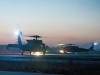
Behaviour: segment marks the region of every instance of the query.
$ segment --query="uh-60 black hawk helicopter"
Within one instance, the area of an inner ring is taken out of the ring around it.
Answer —
[[[78,47],[80,46],[74,46],[74,44],[67,44],[67,46],[63,47],[60,51],[60,53],[76,53],[77,55],[77,52],[83,52],[94,51],[94,45],[96,45],[96,43],[93,43],[90,47],[89,49],[83,48]]]
[[[20,30],[17,35],[18,35],[18,39],[16,40],[18,40],[18,44],[8,44],[7,46],[7,50],[9,47],[20,48],[22,51],[22,56],[24,52],[25,51],[29,51],[31,56],[31,54],[36,54],[37,55],[41,54],[45,55],[47,48],[47,46],[41,41],[43,40],[39,40],[37,39],[42,37],[37,35],[31,36],[27,36],[30,37],[34,37],[36,39],[29,40],[25,40],[28,42],[26,44],[22,44],[21,38],[22,32]]]

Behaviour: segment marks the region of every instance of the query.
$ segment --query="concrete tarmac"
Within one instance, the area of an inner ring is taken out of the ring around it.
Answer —
[[[0,54],[0,60],[13,61],[30,61],[31,60],[32,61],[40,59],[38,60],[45,60],[43,59],[50,60],[85,60],[92,61],[90,60],[95,61],[100,61],[100,54],[50,54],[35,56],[37,55],[27,55],[13,54]]]
[[[0,56],[0,60],[1,64],[0,65],[2,66],[1,69],[4,68],[3,70],[6,70],[4,69],[8,70],[10,68],[11,70],[11,68],[14,69],[16,68],[17,69],[15,66],[16,66],[16,65],[20,67],[21,65],[24,66],[22,65],[26,66],[27,62],[31,65],[30,62],[31,61],[33,65],[33,61],[35,63],[39,62],[39,63],[43,62],[44,63],[52,62],[59,65],[60,62],[60,64],[66,62],[67,65],[67,61],[69,64],[69,60],[72,60],[73,65],[74,63],[78,63],[81,62],[79,63],[83,65],[86,64],[100,64],[100,55],[98,54],[52,54],[40,55],[40,56],[25,54],[26,55],[14,54],[1,54]],[[51,74],[37,73],[26,73],[26,71],[24,72],[14,72],[4,71],[0,71],[0,75],[58,75],[56,74]],[[15,68],[13,68],[13,64],[14,66]],[[15,62],[18,61],[20,62]],[[19,63],[21,64],[16,64]],[[7,69],[5,68],[9,68],[8,69]]]
[[[5,71],[0,71],[0,75],[60,75],[58,74],[50,74],[38,73],[34,73],[22,72],[17,72]]]

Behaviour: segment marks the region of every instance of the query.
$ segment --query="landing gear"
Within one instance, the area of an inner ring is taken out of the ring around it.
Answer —
[[[43,52],[43,55],[45,55],[46,51],[45,49]]]
[[[30,54],[31,56],[31,52],[30,50]]]
[[[22,51],[22,56],[24,52],[25,51]]]

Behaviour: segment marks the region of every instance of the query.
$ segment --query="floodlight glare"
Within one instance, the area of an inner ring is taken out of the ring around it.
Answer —
[[[95,42],[94,45],[97,45],[99,43]]]
[[[15,35],[19,35],[19,31],[17,31],[16,30]]]
[[[42,54],[42,52],[31,52],[31,55],[35,55],[38,56]]]

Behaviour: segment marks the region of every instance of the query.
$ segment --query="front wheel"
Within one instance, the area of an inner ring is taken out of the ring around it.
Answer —
[[[45,55],[45,51],[43,51],[43,55]]]

